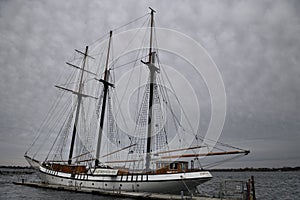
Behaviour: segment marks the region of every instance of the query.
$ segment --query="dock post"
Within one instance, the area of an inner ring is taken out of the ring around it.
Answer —
[[[253,198],[253,200],[256,200],[255,190],[255,186],[253,185],[255,185],[254,180],[254,176],[251,176],[251,186]]]
[[[247,192],[246,196],[246,200],[250,200],[251,199],[251,195],[250,184],[250,179],[248,179],[247,183],[246,181]]]
[[[220,183],[219,194],[219,198],[222,200],[224,196],[224,185],[221,181]]]

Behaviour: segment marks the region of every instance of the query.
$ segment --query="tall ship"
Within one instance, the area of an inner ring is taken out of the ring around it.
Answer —
[[[73,57],[67,64],[69,72],[63,73],[64,79],[63,84],[55,85],[58,90],[58,95],[38,131],[37,136],[25,154],[25,158],[31,166],[38,170],[40,178],[47,184],[104,190],[133,191],[178,194],[182,191],[189,192],[195,190],[197,186],[211,179],[212,175],[201,163],[201,157],[226,156],[240,156],[247,155],[249,151],[215,141],[214,147],[209,147],[209,139],[202,136],[190,126],[188,115],[183,110],[181,99],[176,97],[176,92],[173,88],[171,78],[160,62],[160,51],[156,36],[156,30],[154,18],[155,11],[151,7],[149,13],[105,34],[101,39],[88,46],[83,50],[75,50]],[[125,49],[133,43],[140,44],[140,48]],[[132,24],[141,22],[142,26],[138,28],[131,28]],[[128,27],[131,29],[130,33],[121,30]]]

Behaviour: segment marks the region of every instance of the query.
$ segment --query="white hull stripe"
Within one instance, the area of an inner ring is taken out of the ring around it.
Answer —
[[[198,176],[195,178],[190,178],[192,177],[186,178],[180,178],[170,177],[171,173],[168,178],[165,176],[160,179],[153,180],[149,180],[149,176],[159,176],[157,175],[141,175],[143,174],[135,175],[121,175],[115,176],[95,175],[90,175],[82,174],[76,175],[73,177],[71,177],[71,174],[62,173],[46,169],[42,170],[43,168],[40,171],[41,173],[53,176],[59,178],[82,181],[101,182],[156,182],[175,181],[188,180],[193,181],[197,181],[197,180],[201,181],[208,180],[212,178],[210,174],[205,176]],[[189,173],[180,173],[178,174],[171,174],[174,175],[179,175],[183,176]],[[102,179],[104,180],[99,180],[100,177],[104,178]]]

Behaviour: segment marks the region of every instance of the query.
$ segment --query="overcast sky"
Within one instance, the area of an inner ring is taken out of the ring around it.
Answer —
[[[243,159],[226,165],[230,167],[269,167],[300,166],[299,146],[300,138],[300,34],[300,1],[292,1],[173,1],[101,1],[97,0],[83,1],[68,0],[64,1],[59,0],[43,1],[1,0],[0,6],[0,165],[25,165],[24,154],[50,105],[55,93],[54,85],[60,70],[73,53],[74,48],[81,48],[98,38],[109,30],[147,13],[149,5],[157,10],[156,25],[160,27],[173,29],[186,34],[204,46],[219,68],[224,81],[227,98],[227,115],[222,135],[220,139],[230,144],[252,150],[251,154]]]

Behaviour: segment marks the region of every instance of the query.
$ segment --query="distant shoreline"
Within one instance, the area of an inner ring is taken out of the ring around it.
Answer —
[[[0,168],[4,168],[13,169],[31,169],[31,167],[29,166],[0,166]]]
[[[296,167],[290,167],[272,168],[247,168],[249,167],[243,168],[238,168],[218,169],[208,169],[209,171],[214,172],[244,172],[248,171],[253,172],[253,171],[262,172],[266,172],[271,171],[269,172],[276,171],[280,172],[291,171],[300,171],[300,166]],[[0,168],[5,169],[32,169],[28,166],[0,166]]]
[[[300,167],[289,167],[273,168],[251,168],[253,167],[249,168],[247,167],[245,168],[237,168],[221,169],[211,169],[208,171],[217,172],[236,172],[251,171],[251,172],[255,171],[259,172],[262,171],[260,172],[277,171],[300,171]]]

